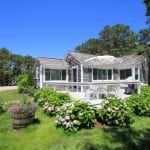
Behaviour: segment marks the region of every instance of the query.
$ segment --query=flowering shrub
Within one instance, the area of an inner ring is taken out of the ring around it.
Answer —
[[[126,102],[123,102],[119,99],[115,97],[111,98],[108,98],[103,101],[102,102],[102,108],[98,110],[97,111],[97,117],[98,121],[102,122],[102,123],[112,126],[116,126],[114,125],[121,126],[129,126],[133,121],[132,117],[132,113],[131,109],[127,106]]]
[[[43,107],[44,112],[45,112],[51,116],[56,114],[59,110],[59,107],[63,105],[65,103],[71,102],[71,99],[69,95],[65,93],[60,93],[55,91],[55,90],[48,88],[44,88],[39,90],[35,93],[34,97],[35,101],[37,101],[38,104]]]
[[[67,104],[66,104],[61,107],[59,112],[57,116],[56,117],[56,123],[58,127],[62,127],[66,130],[71,131],[71,132],[76,131],[82,128],[89,128],[93,127],[96,121],[95,112],[96,111],[92,110],[88,103],[86,103],[79,101],[74,101],[74,102]]]
[[[138,94],[133,94],[128,100],[128,106],[132,108],[133,112],[137,115],[142,116],[150,116],[150,87],[142,87],[141,92],[141,94],[137,95]]]
[[[14,113],[19,113],[24,112],[22,113],[34,112],[37,108],[32,102],[31,100],[24,96],[23,98],[22,96],[22,99],[17,101],[15,105],[13,105],[9,108],[9,112]]]

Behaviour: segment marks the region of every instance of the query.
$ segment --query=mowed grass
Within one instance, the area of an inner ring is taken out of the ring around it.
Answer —
[[[5,101],[3,102],[8,102],[15,101],[21,98],[22,96],[22,94],[18,94],[17,90],[9,90],[5,91],[0,91],[0,100]]]
[[[102,129],[93,129],[87,130],[85,129],[73,134],[67,133],[61,128],[56,128],[55,123],[55,117],[50,118],[50,117],[43,113],[40,107],[36,112],[36,118],[38,118],[38,121],[31,125],[26,128],[22,129],[18,131],[12,129],[11,122],[11,117],[8,112],[0,115],[0,150],[150,150],[150,117],[135,117],[135,121],[130,128],[121,128],[117,127],[109,128],[111,127],[106,127]],[[0,92],[0,97],[5,101],[13,101],[20,98],[22,95],[18,94],[16,90],[6,91]]]

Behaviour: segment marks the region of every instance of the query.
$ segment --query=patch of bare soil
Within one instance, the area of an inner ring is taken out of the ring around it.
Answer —
[[[99,122],[95,122],[97,123],[94,125],[94,128],[102,128],[106,127],[106,125]]]
[[[15,86],[0,86],[0,91],[4,91],[8,90],[17,89],[19,87]]]

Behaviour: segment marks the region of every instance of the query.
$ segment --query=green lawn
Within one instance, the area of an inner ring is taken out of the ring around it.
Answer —
[[[65,133],[63,129],[55,127],[55,118],[51,118],[44,114],[40,108],[36,111],[36,117],[40,121],[31,125],[26,128],[19,131],[13,130],[11,126],[11,118],[9,113],[5,113],[0,116],[0,150],[150,150],[150,118],[146,117],[135,117],[135,123],[131,124],[131,128],[108,128],[98,129],[82,130],[78,132],[73,134]],[[0,92],[0,97],[5,101],[13,101],[21,97],[15,89],[10,91]]]

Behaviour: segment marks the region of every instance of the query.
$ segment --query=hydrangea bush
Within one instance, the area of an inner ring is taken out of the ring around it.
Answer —
[[[133,94],[128,100],[128,105],[133,111],[136,115],[141,116],[150,116],[150,88],[149,86],[145,86],[141,88],[141,94],[137,95],[138,94]]]
[[[122,101],[122,100],[115,97],[111,97],[113,98],[108,98],[102,101],[101,106],[102,104],[102,108],[98,110],[97,111],[96,115],[99,122],[103,122],[101,123],[111,126],[128,126],[133,122],[132,111],[128,106],[125,101]]]
[[[64,93],[60,93],[54,90],[55,89],[47,88],[41,88],[43,89],[39,89],[36,93],[35,91],[34,98],[34,100],[37,101],[38,104],[43,107],[44,112],[45,112],[51,116],[56,114],[58,111],[60,106],[64,105],[63,104],[71,102],[71,98],[68,94]]]
[[[56,123],[57,127],[62,127],[66,130],[71,131],[71,132],[76,131],[82,128],[89,128],[93,127],[96,121],[95,111],[92,109],[91,108],[88,103],[83,102],[79,101],[74,101],[74,102],[67,104],[63,105],[60,109],[58,115],[56,117]]]

